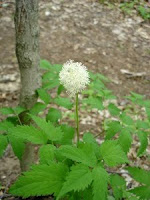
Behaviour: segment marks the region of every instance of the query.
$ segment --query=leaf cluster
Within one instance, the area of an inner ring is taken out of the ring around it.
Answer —
[[[112,101],[116,98],[112,93],[105,85],[109,80],[101,74],[90,73],[91,82],[88,88],[82,94],[84,98],[80,100],[83,104],[82,109],[95,109],[98,111],[105,109],[110,113],[111,117],[102,123],[103,129],[105,136],[104,141],[100,142],[96,139],[92,133],[84,133],[82,139],[79,143],[75,144],[74,140],[75,136],[75,129],[67,124],[60,123],[63,117],[62,106],[65,111],[73,109],[73,102],[68,98],[64,97],[64,88],[59,82],[59,75],[62,65],[53,65],[45,60],[41,60],[41,66],[45,71],[43,77],[43,82],[42,87],[37,90],[39,101],[29,110],[18,106],[14,108],[1,108],[0,112],[8,117],[0,123],[0,157],[4,154],[8,144],[11,144],[13,150],[16,156],[21,160],[27,142],[34,144],[39,145],[39,163],[31,167],[29,171],[23,173],[11,187],[9,192],[15,196],[20,196],[24,198],[32,196],[38,196],[53,195],[55,200],[64,199],[75,200],[79,199],[88,200],[111,200],[115,199],[118,200],[125,199],[129,200],[144,199],[150,199],[150,172],[136,167],[125,167],[130,163],[128,159],[128,153],[132,146],[132,136],[136,134],[139,139],[140,145],[137,154],[139,157],[143,155],[147,149],[150,126],[150,101],[143,96],[132,92],[131,95],[126,97],[131,104],[123,110]],[[111,173],[114,167],[124,167],[135,180],[141,184],[140,186],[129,190],[126,186],[126,182],[123,177],[117,174]],[[145,119],[133,118],[139,115],[138,111],[141,107],[144,108]],[[48,110],[44,119],[42,115],[46,108]],[[56,90],[56,95],[50,96],[50,92]]]

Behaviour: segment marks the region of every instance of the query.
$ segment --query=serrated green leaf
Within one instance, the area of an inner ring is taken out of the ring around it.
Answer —
[[[52,64],[50,64],[46,59],[45,61],[44,59],[40,61],[40,66],[42,69],[46,69],[50,70],[54,69],[52,68]]]
[[[127,98],[134,102],[136,102],[136,100],[143,100],[144,98],[144,96],[133,92],[131,92],[131,96],[127,96]]]
[[[69,126],[64,124],[65,125],[61,125],[61,129],[63,133],[64,133],[62,138],[60,142],[63,146],[64,145],[70,144],[71,146],[72,142],[72,141],[74,137],[75,131],[73,127]]]
[[[107,89],[103,89],[105,90],[102,90],[103,96],[103,98],[108,99],[116,99],[116,95],[115,97],[112,93],[113,92]]]
[[[117,174],[111,174],[110,177],[110,184],[114,186],[116,186],[122,188],[122,187],[125,188],[126,187],[126,183],[124,179],[124,178]]]
[[[22,112],[25,111],[25,108],[18,106],[14,108],[7,107],[1,108],[0,111],[3,115],[18,115]]]
[[[125,154],[122,149],[120,145],[117,144],[117,142],[118,141],[109,140],[105,141],[105,142],[101,144],[100,149],[100,153],[104,160],[106,164],[107,165],[111,167],[116,166],[119,164],[122,164],[128,162],[127,156]]]
[[[0,109],[0,111],[3,115],[7,115],[14,114],[14,110],[12,108],[6,107],[4,107]]]
[[[136,93],[135,92],[131,92],[131,95],[136,99],[144,99],[144,96]]]
[[[128,115],[127,116],[125,112],[121,114],[120,117],[121,120],[124,124],[129,125],[133,125],[134,123],[133,119],[129,116]]]
[[[149,186],[150,186],[150,171],[145,170],[140,168],[134,167],[128,167],[127,169],[133,178],[138,182],[143,183],[141,184],[145,184]]]
[[[62,68],[63,65],[61,64],[54,64],[53,66],[53,70],[58,73],[59,73]]]
[[[144,96],[138,94],[133,92],[131,92],[131,96],[127,96],[127,98],[131,100],[134,104],[135,103],[139,105],[143,105],[144,100]]]
[[[145,129],[145,130],[150,128],[150,124],[147,122],[141,120],[137,120],[136,123],[137,130],[138,129]]]
[[[99,110],[103,110],[104,108],[103,103],[101,98],[95,97],[89,97],[88,99],[84,99],[83,102],[88,105],[92,108],[97,108]]]
[[[150,108],[150,100],[145,100],[144,102],[143,100],[143,104],[146,108]]]
[[[18,158],[20,161],[22,158],[22,156],[24,152],[25,148],[25,144],[23,139],[16,137],[15,137],[10,134],[9,133],[8,138],[10,143],[12,147],[14,153]]]
[[[61,146],[59,150],[62,155],[65,156],[65,157],[77,162],[81,162],[81,163],[92,167],[96,165],[97,161],[96,156],[95,156],[93,148],[91,144],[84,144],[82,148],[83,149],[80,149],[76,147],[67,145]]]
[[[66,90],[65,89],[63,85],[59,85],[57,92],[58,95],[60,95],[62,91]]]
[[[150,198],[150,186],[141,186],[137,187],[133,189],[132,189],[128,191],[134,194],[139,197],[140,197],[141,200],[149,200]]]
[[[85,190],[80,192],[81,194],[81,199],[83,197],[84,200],[92,200],[93,199],[92,188],[90,185],[89,187],[85,189]]]
[[[83,137],[83,141],[86,143],[96,143],[96,139],[95,139],[93,134],[89,132],[85,133],[84,133]]]
[[[127,200],[139,200],[139,198],[135,196],[132,196],[130,195],[130,197],[129,196]],[[131,193],[130,193],[131,194]]]
[[[67,172],[68,172],[68,168],[64,165],[60,163],[54,163],[56,164],[46,165],[41,165],[33,166],[31,171],[26,172],[17,180],[15,184],[12,185],[9,191],[12,195],[19,196],[26,198],[32,196],[41,196],[50,195],[54,193],[55,197],[59,193],[61,189],[64,182],[65,177]]]
[[[7,117],[6,121],[10,122],[11,123],[15,126],[19,125],[18,124],[18,117],[16,116],[11,116]],[[10,128],[11,128],[11,127],[10,126]]]
[[[69,98],[66,98],[58,97],[54,99],[54,103],[56,103],[56,104],[65,108],[70,109],[74,106],[73,105]]]
[[[105,139],[110,139],[116,134],[121,131],[122,127],[119,121],[111,121],[108,125],[107,132],[106,130],[106,135]]]
[[[129,150],[131,146],[132,140],[132,138],[131,133],[127,130],[126,129],[122,129],[122,130],[119,136],[118,142],[119,144],[122,148],[125,153],[127,153]]]
[[[45,144],[47,143],[47,139],[48,139],[45,133],[41,130],[36,129],[35,127],[31,126],[23,125],[25,126],[19,126],[9,129],[9,134],[10,134],[15,137],[30,142],[34,144]]]
[[[113,194],[114,194],[116,200],[119,200],[123,198],[123,189],[124,191],[126,187],[126,183],[124,179],[125,178],[123,178],[120,176],[116,174],[117,175],[111,175],[110,178],[110,183],[113,190]]]
[[[39,96],[41,100],[42,100],[47,104],[49,104],[51,99],[50,94],[46,93],[48,92],[42,88],[41,88],[37,90]]]
[[[46,118],[47,122],[48,120],[52,122],[58,122],[58,120],[62,118],[62,115],[60,110],[54,108],[50,108],[47,115],[46,114]]]
[[[98,79],[94,80],[92,83],[91,81],[90,87],[96,92],[98,92],[105,88],[105,86],[103,82],[101,80]]]
[[[0,158],[2,156],[8,144],[7,137],[8,136],[0,135]]]
[[[24,111],[26,110],[26,109],[20,106],[16,106],[18,107],[13,108],[15,114],[18,115]]]
[[[50,122],[46,122],[46,120],[36,116],[31,116],[34,121],[39,127],[43,132],[44,130],[45,135],[47,135],[47,138],[52,141],[60,141],[62,139],[63,133],[61,130],[61,127],[56,127]]]
[[[95,137],[94,139],[94,135],[89,132],[85,133],[84,132],[83,139],[84,142],[92,145],[95,153],[98,158],[99,156],[99,147],[98,142],[97,144]]]
[[[108,196],[108,200],[114,200],[116,199],[112,196]]]
[[[97,79],[97,74],[93,73],[94,72],[89,71],[90,79],[94,81],[95,80]]]
[[[108,190],[107,192],[108,178],[108,174],[105,169],[104,169],[101,167],[98,167],[94,168],[92,172],[93,176],[93,200],[99,200],[97,199],[101,200],[100,199],[106,200],[107,194]]]
[[[49,71],[45,73],[44,74],[42,77],[42,81],[44,82],[52,80],[56,80],[54,79],[58,78],[58,74],[57,74],[52,70],[50,71]]]
[[[38,102],[30,109],[30,113],[34,115],[36,115],[45,109],[47,105],[40,102]]]
[[[110,82],[110,80],[105,76],[99,73],[96,73],[97,76],[101,81],[106,82]]]
[[[49,82],[43,83],[43,86],[41,86],[45,89],[49,89],[50,90],[59,86],[60,84],[60,82],[58,78],[54,79],[56,80],[50,80]]]
[[[49,165],[54,162],[55,162],[55,153],[56,147],[54,145],[48,144],[49,145],[44,145],[40,147],[39,154],[40,160],[40,164],[45,164]]]
[[[74,192],[69,193],[69,200],[75,200],[79,199],[88,200],[92,200],[93,198],[92,189],[91,184],[89,187],[84,189],[84,191]]]
[[[8,129],[14,127],[13,123],[9,122],[11,121],[5,120],[3,121],[1,121],[0,124],[0,131],[8,131]]]
[[[120,114],[120,110],[115,104],[111,103],[110,103],[108,107],[108,109],[111,115],[112,115],[116,116]]]
[[[91,89],[85,89],[87,90],[83,90],[82,93],[83,95],[87,95],[90,96],[94,95],[94,91]]]
[[[150,122],[150,108],[146,107],[146,113],[149,120]]]
[[[52,72],[57,72],[57,73],[62,69],[62,65],[60,64],[53,64],[53,65],[46,60],[41,60],[40,63],[40,67],[44,69],[50,70]]]
[[[142,131],[138,131],[137,134],[141,145],[140,145],[137,155],[140,156],[146,149],[148,145],[148,137],[146,132]]]
[[[92,181],[92,174],[89,168],[86,166],[82,164],[78,164],[74,166],[73,166],[67,176],[66,179],[65,183],[64,183],[59,195],[57,199],[61,199],[59,198],[61,197],[65,194],[73,190],[74,191],[78,191],[83,190],[89,186]]]

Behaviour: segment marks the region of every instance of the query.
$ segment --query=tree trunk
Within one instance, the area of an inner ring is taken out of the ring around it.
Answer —
[[[38,0],[16,0],[15,24],[16,34],[16,54],[18,61],[20,71],[21,81],[20,102],[20,106],[22,106],[26,108],[26,109],[30,109],[36,102],[37,101],[37,97],[35,92],[37,88],[39,88],[40,84],[39,67],[40,60],[39,51],[39,36],[38,13]],[[25,150],[22,161],[20,161],[20,163],[22,171],[24,171],[28,170],[30,165],[33,163],[34,159],[34,147],[30,144],[28,143]]]

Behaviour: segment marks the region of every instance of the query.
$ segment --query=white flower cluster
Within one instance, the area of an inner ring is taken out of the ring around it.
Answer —
[[[87,68],[79,62],[75,62],[71,60],[68,60],[63,66],[61,71],[60,72],[59,77],[60,83],[64,86],[67,91],[67,92],[72,98],[76,94],[80,92],[85,89],[86,86],[90,83],[89,78],[89,73],[87,72]]]

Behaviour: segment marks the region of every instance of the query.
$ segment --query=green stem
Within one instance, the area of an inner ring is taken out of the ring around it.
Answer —
[[[76,95],[76,125],[77,139],[77,144],[79,141],[79,121],[78,108],[78,92]]]

